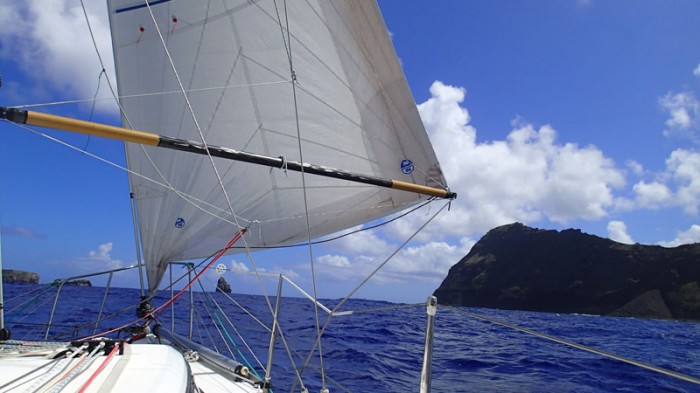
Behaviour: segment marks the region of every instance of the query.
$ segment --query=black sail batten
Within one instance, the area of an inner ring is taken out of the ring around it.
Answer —
[[[160,136],[159,147],[167,148],[201,154],[207,154],[207,149],[212,156],[276,168],[283,168],[287,170],[340,179],[387,188],[402,189],[449,199],[454,199],[457,194],[449,191],[403,182],[355,173],[339,169],[308,163],[303,164],[295,161],[287,161],[283,158],[266,156],[245,152],[223,147],[211,145],[206,146],[202,143],[163,136]],[[414,190],[412,186],[420,187]]]
[[[160,142],[157,146],[178,150],[207,155],[207,149],[212,156],[271,167],[280,168],[298,172],[303,172],[311,174],[364,183],[384,187],[391,188],[392,184],[391,180],[357,174],[339,169],[326,167],[320,165],[308,164],[304,164],[294,161],[287,161],[280,157],[273,157],[260,155],[212,145],[205,145],[199,142],[190,141],[163,136],[160,136]]]
[[[456,198],[456,193],[447,190],[395,180],[360,174],[321,165],[288,161],[281,157],[273,157],[240,151],[229,148],[211,145],[205,145],[199,142],[168,137],[150,133],[52,115],[31,111],[27,111],[10,108],[0,107],[0,117],[12,122],[100,136],[113,139],[205,155],[210,154],[215,157],[277,168],[284,168],[288,170],[344,180],[387,188],[395,189],[448,199]]]

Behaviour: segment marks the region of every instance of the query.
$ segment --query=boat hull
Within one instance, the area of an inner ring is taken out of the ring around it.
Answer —
[[[17,392],[47,390],[70,392],[126,392],[131,393],[139,391],[192,392],[194,386],[205,392],[260,392],[259,388],[245,382],[231,380],[198,361],[187,361],[180,351],[169,345],[145,343],[125,344],[122,354],[116,352],[114,356],[96,356],[93,361],[87,357],[76,356],[57,360],[51,358],[69,344],[54,343],[6,342],[1,345],[2,349],[0,381],[0,392]]]

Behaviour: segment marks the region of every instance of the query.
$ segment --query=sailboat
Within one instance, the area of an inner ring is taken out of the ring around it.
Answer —
[[[31,343],[4,341],[4,349],[12,354],[1,359],[0,391],[162,391],[247,392],[270,391],[275,387],[269,369],[254,374],[247,366],[226,358],[152,322],[166,305],[151,305],[170,264],[205,259],[176,298],[224,254],[245,252],[252,271],[258,272],[253,255],[255,250],[306,243],[311,251],[314,240],[406,210],[416,205],[443,201],[439,213],[457,196],[450,191],[420,118],[376,1],[322,1],[227,0],[212,2],[185,0],[109,0],[108,8],[116,70],[115,98],[121,112],[122,126],[100,124],[21,108],[1,107],[0,117],[22,127],[58,129],[124,141],[139,250],[139,271],[144,270],[145,282],[136,318],[129,326],[67,342]],[[311,352],[321,352],[323,329],[318,313],[322,308],[314,286],[308,295],[316,309],[317,336]],[[272,318],[270,346],[285,336],[275,317],[279,300],[268,303]],[[429,391],[430,357],[426,349],[421,391]],[[127,339],[114,339],[114,333],[130,332]],[[429,315],[436,305],[428,301]],[[304,391],[302,375],[296,378]],[[321,391],[330,391],[324,380]]]

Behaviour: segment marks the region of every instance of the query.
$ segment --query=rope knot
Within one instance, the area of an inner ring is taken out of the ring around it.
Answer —
[[[283,155],[281,155],[277,157],[281,160],[281,164],[279,169],[282,169],[287,177],[288,175],[288,169],[286,157]],[[274,169],[275,168],[270,168],[270,173],[272,173],[272,169]]]

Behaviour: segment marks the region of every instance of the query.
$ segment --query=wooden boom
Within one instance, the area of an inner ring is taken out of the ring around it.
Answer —
[[[334,178],[400,190],[447,199],[455,199],[457,194],[445,189],[437,188],[401,181],[360,174],[320,165],[290,161],[286,161],[282,158],[260,155],[218,146],[204,144],[200,142],[174,138],[151,133],[86,121],[32,111],[26,111],[13,108],[0,107],[0,118],[8,120],[12,122],[91,135],[135,143],[213,156],[238,161],[279,168],[284,166],[287,170]]]

